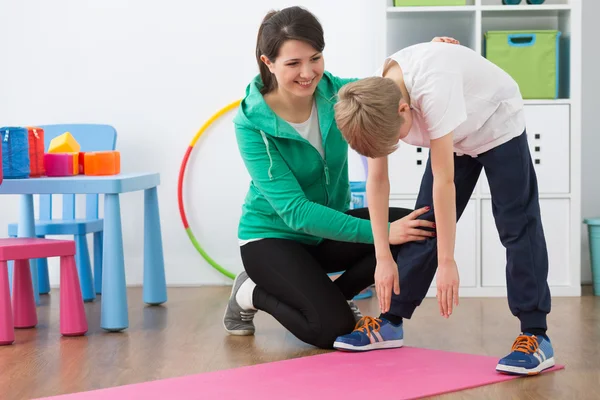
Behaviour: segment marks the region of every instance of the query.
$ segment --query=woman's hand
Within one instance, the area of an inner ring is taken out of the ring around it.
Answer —
[[[439,42],[455,44],[460,44],[459,41],[453,38],[449,37],[434,37],[432,41],[433,42]]]
[[[401,244],[412,241],[420,241],[435,236],[435,232],[428,231],[420,228],[435,228],[435,223],[430,221],[416,218],[430,210],[430,207],[424,207],[414,211],[400,220],[392,222],[390,226],[389,237],[389,243],[393,245]]]

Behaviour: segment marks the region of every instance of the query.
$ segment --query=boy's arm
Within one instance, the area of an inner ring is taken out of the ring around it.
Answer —
[[[388,311],[390,306],[392,290],[398,295],[400,292],[398,270],[397,265],[391,253],[389,245],[388,223],[389,217],[389,200],[390,186],[388,172],[388,161],[387,157],[372,159],[368,159],[367,197],[369,211],[374,240],[376,257],[375,284],[381,312],[384,313]]]
[[[438,249],[437,292],[441,315],[448,317],[452,310],[452,303],[458,304],[458,273],[454,256],[454,248],[456,225],[456,202],[454,180],[454,158],[453,133],[468,117],[463,90],[462,74],[452,72],[435,70],[419,79],[418,85],[412,86],[411,101],[419,105],[421,115],[430,140],[431,162],[433,177],[433,199],[437,233]]]
[[[438,242],[438,250],[437,291],[438,302],[442,316],[447,317],[451,316],[453,303],[458,305],[458,296],[459,276],[454,256],[456,229],[456,193],[454,179],[453,133],[450,133],[438,139],[431,140],[431,164],[433,176],[433,200]]]

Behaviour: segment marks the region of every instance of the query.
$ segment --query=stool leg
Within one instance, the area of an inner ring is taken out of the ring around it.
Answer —
[[[13,287],[13,300],[14,322],[15,328],[34,328],[37,324],[36,306],[31,276],[30,265],[29,260],[16,260],[14,263],[13,278],[14,276]]]
[[[8,269],[6,261],[0,261],[0,345],[8,345],[14,343],[14,325],[13,321],[11,301],[8,277]]]
[[[75,235],[76,251],[76,261],[81,289],[84,301],[89,302],[95,299],[91,266],[87,240],[85,235]]]
[[[143,298],[145,303],[152,305],[158,305],[167,301],[167,297],[163,250],[157,188],[146,189],[144,195],[144,264],[143,287]]]
[[[9,285],[11,296],[12,294],[13,274],[14,260],[13,262],[12,260],[7,262],[8,268],[8,275]],[[16,236],[8,236],[12,238],[14,237],[15,238],[18,236],[14,235]]]
[[[9,287],[11,295],[12,295],[13,287],[13,277],[14,265],[14,261],[8,261],[7,266],[8,264],[8,271]]]
[[[38,286],[39,294],[49,294],[51,290],[50,287],[49,277],[48,262],[46,258],[37,259],[37,265],[39,281],[38,279]]]
[[[103,232],[97,232],[93,234],[94,251],[93,249],[94,257],[94,279],[95,291],[98,296],[102,293],[102,278],[103,246]]]
[[[38,282],[38,286],[39,294],[49,294],[51,290],[50,287],[49,276],[48,263],[47,258],[41,258],[37,260],[38,278],[39,278]],[[46,238],[42,235],[37,238]]]
[[[63,256],[60,260],[60,330],[62,335],[69,336],[80,336],[85,334],[88,330],[88,326],[84,308],[80,285],[74,258],[73,256]]]
[[[111,331],[119,331],[125,329],[129,326],[128,313],[128,305],[126,287],[126,278],[125,271],[119,194],[104,194],[104,229],[102,286],[101,311],[101,327],[106,330]]]
[[[29,194],[20,196],[20,212],[18,228],[18,237],[27,237],[31,238],[35,237],[35,222],[33,202],[33,195]],[[38,277],[37,260],[32,258],[29,262],[31,267],[30,275],[32,278],[32,285],[35,289],[34,292],[35,304],[40,306],[40,302],[38,286]]]

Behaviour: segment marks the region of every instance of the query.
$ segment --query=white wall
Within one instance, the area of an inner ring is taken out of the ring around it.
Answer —
[[[0,126],[80,122],[113,124],[119,133],[117,146],[122,153],[122,171],[158,171],[163,181],[159,189],[163,238],[168,283],[174,285],[217,284],[230,282],[212,269],[193,248],[184,231],[178,212],[176,191],[179,168],[184,152],[202,123],[221,107],[243,96],[246,85],[257,72],[254,54],[257,30],[264,14],[272,8],[303,5],[316,14],[324,26],[326,43],[325,56],[326,68],[341,76],[362,76],[376,69],[374,29],[368,21],[376,21],[371,0],[326,1],[318,0],[296,1],[257,0],[244,2],[163,0],[70,0],[16,2],[0,0],[0,56]],[[217,124],[198,144],[190,161],[186,184],[185,200],[191,226],[201,244],[213,258],[233,271],[241,270],[236,234],[241,204],[249,180],[238,153],[231,123],[232,113]],[[123,195],[121,202],[128,285],[142,282],[143,227],[142,193]],[[3,196],[0,200],[0,236],[6,235],[6,224],[17,220],[18,198]],[[53,282],[57,282],[56,262],[52,267]],[[55,205],[60,214],[60,203]]]
[[[597,51],[598,45],[595,38],[597,29],[598,16],[600,16],[600,2],[596,0],[584,0],[582,9],[583,13],[583,69],[582,76],[583,86],[582,123],[583,134],[582,143],[582,214],[584,218],[600,217],[600,180],[597,172],[600,167],[600,161],[598,154],[600,147],[600,129],[597,116],[600,105],[600,100],[598,96],[600,92],[600,81],[596,75],[600,68],[600,56]],[[591,275],[589,246],[587,234],[587,227],[583,224],[582,229],[583,238],[582,245],[582,282],[591,282]]]

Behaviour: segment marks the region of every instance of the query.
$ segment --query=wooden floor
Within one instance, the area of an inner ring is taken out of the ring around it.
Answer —
[[[169,290],[169,301],[162,307],[148,307],[143,304],[141,288],[128,289],[130,328],[121,333],[108,333],[99,328],[100,302],[86,304],[90,329],[87,337],[63,338],[59,335],[58,291],[42,298],[43,304],[38,311],[40,323],[36,329],[18,330],[15,345],[0,347],[0,399],[26,399],[103,388],[318,354],[323,352],[302,343],[286,331],[269,315],[260,312],[256,318],[257,332],[254,337],[230,337],[222,329],[222,313],[230,291],[227,287],[179,288]],[[589,288],[583,288],[586,295],[580,298],[555,298],[549,324],[558,363],[566,364],[566,370],[449,394],[439,398],[446,399],[600,399],[600,297],[591,296]],[[518,321],[509,314],[506,299],[461,299],[461,304],[449,320],[439,317],[434,300],[428,298],[411,319],[405,323],[405,345],[502,357],[509,349],[518,332]],[[376,314],[378,304],[372,299],[357,302],[365,314]]]

